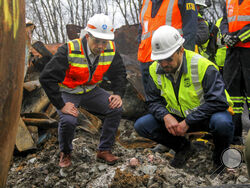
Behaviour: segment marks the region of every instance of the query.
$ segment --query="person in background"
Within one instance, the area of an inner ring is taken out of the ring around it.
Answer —
[[[216,43],[218,47],[215,55],[215,61],[217,65],[218,66],[221,73],[222,75],[223,73],[223,69],[225,61],[226,56],[226,52],[227,48],[225,44],[223,44],[222,40],[222,36],[220,28],[221,22],[223,18],[224,17],[222,17],[217,20],[216,25],[217,26],[219,30],[218,30]]]
[[[234,113],[233,120],[235,125],[235,129],[234,138],[232,144],[236,144],[239,145],[243,144],[242,137],[242,121],[241,117],[244,109],[244,103],[246,102],[248,109],[248,114],[250,110],[250,73],[249,75],[250,67],[249,59],[250,49],[250,0],[226,0],[226,5],[224,9],[224,13],[220,28],[222,33],[224,42],[228,48],[226,54],[226,58],[224,67],[223,72],[223,77],[228,91],[234,104],[233,109]]]
[[[199,53],[200,54],[205,57],[207,57],[205,53],[207,45],[208,45],[209,39],[209,34],[210,36],[209,29],[209,25],[207,21],[203,18],[203,11],[207,6],[205,2],[205,0],[195,0],[196,8],[197,6],[198,16],[198,22],[197,27],[196,40],[195,38],[196,43],[196,47],[195,52]]]
[[[181,34],[185,39],[184,48],[191,50],[195,50],[195,38],[197,30],[197,9],[196,11],[194,0],[143,0],[143,4],[141,9],[140,18],[139,30],[138,35],[139,44],[138,53],[138,59],[141,63],[142,82],[145,90],[146,90],[147,84],[149,77],[149,67],[152,62],[150,57],[152,49],[151,44],[151,40],[152,36],[156,29],[163,25],[169,25],[176,28]]]
[[[183,45],[185,40],[175,28],[166,25],[158,28],[154,33],[152,39],[152,49],[151,58],[155,62],[149,67],[150,77],[147,89],[147,101],[149,108],[149,114],[140,118],[135,122],[134,127],[137,133],[141,136],[152,140],[176,151],[174,158],[169,164],[176,168],[181,168],[192,155],[195,151],[194,146],[185,138],[186,132],[205,131],[212,133],[215,147],[213,153],[213,159],[215,167],[223,165],[220,159],[222,153],[230,144],[233,137],[234,127],[231,114],[227,110],[232,103],[226,90],[222,77],[214,63],[200,55],[192,51],[184,49]]]
[[[41,74],[40,79],[41,84],[49,98],[51,102],[57,109],[60,119],[58,130],[60,153],[59,167],[67,167],[71,165],[71,153],[73,149],[72,142],[76,126],[78,125],[80,114],[77,108],[80,106],[89,111],[104,115],[105,117],[102,127],[102,130],[96,158],[109,164],[113,164],[117,162],[118,158],[110,152],[115,141],[115,137],[120,121],[122,113],[122,98],[125,92],[126,76],[125,68],[121,57],[116,50],[114,42],[114,29],[111,20],[107,15],[101,14],[96,14],[90,18],[85,29],[83,30],[82,37],[68,42],[59,48],[57,52],[46,66]],[[112,84],[113,94],[110,94],[106,91],[97,85],[102,81],[104,74],[108,77]]]

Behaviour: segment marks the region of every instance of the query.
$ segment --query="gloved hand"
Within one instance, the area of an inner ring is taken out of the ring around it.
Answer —
[[[236,35],[232,35],[226,34],[223,36],[223,40],[225,44],[231,47],[233,47],[239,40],[239,39]]]

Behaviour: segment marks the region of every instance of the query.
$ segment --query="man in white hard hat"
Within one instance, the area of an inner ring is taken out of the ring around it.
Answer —
[[[172,149],[176,152],[174,159],[170,163],[173,167],[180,168],[185,164],[189,157],[193,154],[195,150],[191,143],[184,137],[187,132],[200,131],[207,131],[212,132],[215,146],[213,157],[215,165],[221,165],[220,157],[223,150],[227,148],[232,140],[234,128],[231,115],[227,110],[231,104],[230,98],[225,89],[221,75],[213,63],[196,53],[183,48],[184,39],[175,28],[165,25],[157,29],[154,33],[152,39],[152,50],[151,57],[154,61],[149,69],[150,73],[147,101],[150,114],[143,116],[136,121],[134,127],[138,134],[142,136],[153,140]]]
[[[60,158],[59,167],[67,167],[71,165],[72,139],[73,141],[75,129],[78,124],[79,111],[77,107],[81,106],[85,109],[105,116],[102,128],[97,154],[97,159],[113,165],[119,159],[111,153],[112,146],[115,140],[115,136],[118,128],[122,113],[122,98],[125,92],[126,74],[125,68],[121,57],[115,48],[114,39],[114,29],[110,18],[103,14],[97,14],[90,18],[85,29],[84,29],[82,38],[76,39],[68,42],[59,48],[57,52],[46,66],[43,71],[40,77],[40,81],[51,102],[57,109],[60,119],[58,130],[60,151]],[[106,91],[97,85],[102,81],[104,74],[108,77],[111,82],[113,94],[110,94]]]

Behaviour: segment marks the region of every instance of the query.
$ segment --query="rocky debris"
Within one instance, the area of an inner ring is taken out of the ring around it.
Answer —
[[[59,158],[59,151],[57,137],[57,129],[53,128],[49,129],[50,135],[49,139],[38,147],[33,153],[14,155],[12,165],[8,174],[7,187],[85,187],[89,188],[96,187],[113,187],[117,188],[124,187],[148,187],[152,188],[167,187],[212,187],[226,184],[230,184],[235,186],[245,184],[250,184],[247,173],[246,163],[243,163],[233,171],[226,172],[215,177],[211,178],[213,172],[212,157],[212,145],[206,144],[202,147],[198,148],[199,150],[187,163],[182,169],[176,169],[170,166],[169,162],[172,158],[174,154],[172,150],[166,153],[151,152],[152,145],[133,145],[133,141],[123,143],[124,147],[119,142],[121,135],[124,137],[133,138],[136,142],[140,137],[134,131],[133,126],[133,122],[128,120],[123,119],[120,125],[113,153],[122,159],[112,167],[104,163],[97,162],[95,158],[97,146],[98,145],[101,128],[99,129],[97,134],[92,134],[83,130],[78,126],[73,143],[74,150],[72,154],[72,166],[66,169],[62,169],[58,166]],[[131,166],[129,162],[132,158],[138,159],[139,163],[137,166]]]

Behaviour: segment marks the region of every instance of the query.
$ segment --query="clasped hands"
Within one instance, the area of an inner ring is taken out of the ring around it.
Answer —
[[[165,126],[169,133],[175,136],[185,136],[186,133],[189,127],[186,123],[186,121],[184,120],[180,122],[177,121],[176,118],[175,118],[170,114],[168,114],[164,116],[164,120]]]

